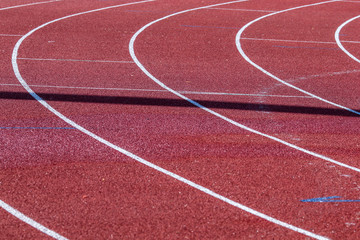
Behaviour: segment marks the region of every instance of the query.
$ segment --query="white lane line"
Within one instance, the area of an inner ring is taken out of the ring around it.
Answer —
[[[355,41],[343,40],[342,42],[352,43],[359,44],[360,42],[360,41]]]
[[[342,24],[338,27],[335,33],[335,39],[337,44],[339,48],[351,58],[355,61],[359,63],[360,63],[360,60],[353,55],[348,51],[345,48],[342,44],[339,37],[340,33],[340,32],[344,26],[353,21],[359,18],[360,18],[360,14],[359,16],[354,17],[348,20]]]
[[[17,58],[20,60],[38,61],[56,61],[73,62],[82,62],[99,63],[135,63],[132,61],[125,61],[107,60],[92,60],[70,59],[59,59],[41,58]]]
[[[285,42],[298,43],[302,43],[319,44],[336,44],[336,42],[332,42],[316,41],[308,41],[298,40],[280,39],[272,39],[254,38],[241,38],[241,40],[246,40],[263,41],[280,42]]]
[[[254,20],[248,23],[239,30],[236,36],[235,41],[238,50],[242,57],[253,66],[270,77],[283,84],[287,86],[303,93],[319,100],[326,103],[351,112],[357,115],[360,115],[360,112],[354,110],[336,103],[330,101],[297,87],[279,78],[273,74],[267,71],[252,61],[245,53],[242,48],[241,43],[241,36],[244,31],[251,25],[259,21],[271,16],[278,14],[295,10],[312,6],[316,6],[329,3],[338,2],[340,1],[338,0],[330,0],[332,1],[328,1],[317,3],[311,4],[295,7],[287,9],[273,13],[265,15]]]
[[[138,66],[146,75],[160,86],[165,89],[181,98],[206,111],[234,125],[243,129],[275,141],[297,150],[315,157],[332,163],[360,173],[360,169],[340,162],[320,154],[311,151],[297,146],[275,137],[258,131],[241,124],[218,113],[181,94],[167,86],[151,74],[141,63],[137,58],[135,54],[134,48],[134,44],[136,39],[145,29],[154,24],[165,19],[184,13],[188,12],[203,9],[207,7],[202,7],[204,8],[199,8],[188,10],[183,11],[173,14],[164,17],[153,21],[144,26],[134,34],[129,43],[129,48],[130,54],[134,61]],[[334,1],[325,1],[327,2],[318,3],[304,6],[313,6],[321,4],[330,3]],[[318,99],[319,97],[312,95]]]
[[[46,23],[32,30],[22,37],[16,44],[13,50],[12,59],[12,64],[14,72],[16,76],[19,81],[28,92],[41,104],[50,111],[73,127],[102,143],[141,163],[160,172],[203,192],[215,198],[225,202],[233,206],[243,210],[274,223],[287,228],[294,231],[310,236],[317,239],[328,239],[313,233],[291,225],[271,217],[247,207],[223,196],[216,193],[206,188],[180,176],[143,159],[124,149],[119,147],[89,131],[66,117],[55,109],[50,106],[47,102],[42,99],[30,88],[26,82],[22,77],[19,71],[17,60],[18,51],[22,43],[25,39],[36,31],[54,22],[71,17],[102,10],[108,9],[110,8],[103,8],[95,10],[72,15],[62,18],[57,19],[53,21]],[[118,5],[112,7],[120,7]],[[240,2],[239,0],[234,2]]]
[[[35,93],[31,89],[26,82],[22,77],[19,71],[17,60],[18,52],[20,46],[24,40],[36,31],[52,23],[69,18],[89,13],[126,6],[142,3],[152,2],[155,0],[146,0],[144,1],[134,2],[111,6],[88,11],[70,15],[60,18],[54,20],[46,23],[32,30],[20,38],[16,44],[13,50],[12,57],[12,64],[15,75],[19,81],[28,92],[40,103],[45,107],[51,111],[57,116],[76,128],[81,131],[99,141],[119,151],[124,151],[124,154],[131,157],[135,159],[135,155],[134,155],[99,137],[87,130],[76,124],[54,109],[43,100]],[[7,209],[12,209],[6,204],[2,204],[0,206],[6,210],[11,214],[21,220],[27,223],[38,230],[43,232],[41,225],[33,224],[33,222],[29,221],[29,218],[22,214],[19,214],[15,211],[8,211]],[[44,233],[56,239],[66,239],[58,234],[55,235],[50,232],[46,231]],[[59,235],[59,238],[56,237]]]
[[[31,226],[37,229],[47,235],[55,239],[62,240],[66,240],[68,239],[64,237],[53,231],[49,229],[37,222],[30,218],[1,200],[0,201],[0,207],[2,208],[12,215]]]
[[[37,5],[41,4],[45,4],[49,3],[63,1],[61,0],[53,0],[49,1],[37,2],[32,3],[19,5],[13,6],[8,7],[0,8],[0,12],[2,10],[6,10],[11,9],[23,7]]]
[[[301,43],[318,44],[336,44],[336,42],[317,41],[313,41],[299,40],[281,39],[273,39],[255,38],[246,38],[242,37],[241,40],[246,40],[263,41],[267,41],[280,42],[284,42]],[[360,41],[345,41],[345,40],[341,42],[356,43],[360,43]]]
[[[328,77],[340,75],[353,74],[360,73],[360,70],[356,70],[357,69],[353,70],[344,71],[336,72],[332,72],[320,74],[316,74],[312,75],[299,77],[288,79],[286,81],[306,80],[316,78]],[[309,95],[308,97],[310,97]]]
[[[24,35],[10,34],[0,34],[0,37],[20,37]]]
[[[258,12],[276,12],[274,11],[268,10],[264,10],[248,9],[235,9],[223,8],[219,8],[213,7],[208,9],[220,10],[235,11],[243,11]]]
[[[175,13],[153,21],[147,24],[137,31],[133,36],[130,41],[129,46],[129,51],[134,61],[139,67],[146,75],[160,86],[179,97],[189,102],[205,111],[226,121],[236,126],[253,133],[267,138],[275,141],[302,152],[321,159],[346,168],[360,173],[360,169],[340,162],[334,160],[330,158],[297,146],[275,137],[258,131],[241,124],[214,111],[183,95],[167,86],[150,73],[142,64],[137,58],[135,53],[134,46],[136,40],[139,35],[149,27],[156,23],[174,16],[192,11],[203,9],[215,6],[213,5],[209,5],[211,6],[196,8]],[[275,219],[271,217],[258,212],[256,210],[252,210],[252,214],[256,215],[269,221],[280,225],[284,227],[303,234],[309,236],[316,238],[323,238],[323,237],[308,231],[278,220],[274,221]],[[240,208],[248,212],[248,208],[242,205]],[[235,3],[237,1],[233,2],[223,3],[226,4]]]
[[[168,92],[167,90],[151,89],[128,88],[113,88],[95,87],[67,86],[45,85],[28,85],[31,87],[48,88],[69,89],[95,90],[99,90],[120,91],[125,91],[146,92]],[[268,97],[289,98],[312,98],[308,96],[276,95],[253,94],[237,93],[214,92],[186,91],[181,91],[180,89],[179,93],[193,95],[215,95],[236,96],[241,96],[262,97]],[[0,84],[0,86],[11,86],[22,87],[22,85],[20,84],[8,84],[2,83],[4,84]]]

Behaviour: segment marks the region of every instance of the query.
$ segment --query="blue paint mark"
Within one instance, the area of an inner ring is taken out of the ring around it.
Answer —
[[[294,48],[310,49],[317,49],[332,50],[337,50],[337,51],[341,49],[337,48],[332,48],[316,47],[310,47],[294,46],[284,46],[278,45],[274,45],[271,47],[286,48],[292,48],[296,49]]]
[[[76,128],[66,127],[0,127],[0,129],[8,130],[11,129],[27,130],[31,129],[29,130],[54,130],[52,129],[59,130],[73,130]]]
[[[206,26],[190,25],[179,25],[182,27],[198,28],[209,28],[224,29],[241,29],[238,27],[227,27],[211,26]]]
[[[338,199],[342,197],[338,196],[329,196],[331,197],[314,198],[310,199],[300,200],[302,202],[340,202],[338,203],[345,202],[360,202],[360,200],[346,200]]]

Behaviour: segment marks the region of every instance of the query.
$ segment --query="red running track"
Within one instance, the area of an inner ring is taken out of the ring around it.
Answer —
[[[124,6],[67,18],[47,25],[24,39],[18,51],[17,62],[21,75],[34,91],[63,115],[100,137],[148,161],[245,206],[309,232],[332,239],[358,239],[359,202],[301,202],[305,199],[335,196],[352,200],[359,199],[359,172],[329,162],[233,125],[205,111],[166,91],[150,79],[134,62],[129,53],[129,42],[136,32],[148,23],[173,13],[222,2],[213,0],[205,3],[190,0],[182,1],[159,0],[152,2]],[[36,101],[20,84],[13,71],[12,54],[15,45],[23,35],[43,24],[73,14],[126,3],[130,1],[75,1],[67,0],[22,6],[34,2],[23,1],[1,1],[1,68],[1,132],[0,199],[40,224],[69,239],[301,239],[310,237],[237,208],[137,162],[70,126]],[[155,23],[139,34],[134,45],[136,57],[149,72],[166,85],[222,115],[248,127],[355,168],[359,168],[360,144],[357,115],[322,102],[281,84],[252,66],[240,55],[235,42],[236,33],[250,21],[270,13],[318,2],[312,1],[249,0],[180,14]],[[285,81],[320,97],[355,110],[359,109],[359,88],[356,82],[360,75],[360,66],[339,49],[334,38],[335,31],[342,23],[359,14],[360,1],[339,1],[306,7],[273,15],[251,25],[244,32],[241,41],[245,53],[252,61]],[[40,239],[49,237],[2,209],[0,235],[5,239]],[[341,40],[348,51],[359,57],[358,19],[341,30]]]

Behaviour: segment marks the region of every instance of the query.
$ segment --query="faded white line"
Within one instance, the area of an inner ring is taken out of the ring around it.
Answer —
[[[89,60],[83,59],[85,60],[77,59],[60,59],[42,58],[17,58],[21,60],[38,61],[56,61],[73,62],[82,62],[99,63],[135,63],[132,61],[125,61],[107,60]]]
[[[29,85],[30,87],[47,88],[69,89],[93,90],[99,90],[120,91],[125,91],[146,92],[169,92],[166,90],[150,89],[128,88],[113,88],[97,87],[93,87],[71,86],[67,86],[47,85]],[[178,90],[179,93],[193,95],[215,95],[236,96],[241,96],[268,97],[289,98],[312,98],[308,96],[278,95],[271,95],[257,94],[235,93],[221,92],[189,91],[184,91]],[[22,87],[22,85],[20,84],[8,84],[2,83],[0,86],[11,86]]]
[[[320,44],[336,44],[336,42],[332,42],[316,41],[311,41],[297,40],[281,39],[272,39],[256,38],[241,38],[241,40],[248,40],[261,41],[265,41],[282,42],[286,42],[299,43],[303,43]]]
[[[241,40],[246,40],[263,41],[267,41],[280,42],[284,42],[301,43],[318,44],[336,44],[336,42],[317,41],[313,41],[299,40],[281,39],[275,39],[257,38],[243,38],[242,36]],[[347,41],[345,40],[341,42],[355,43],[358,44],[360,43],[360,41]]]
[[[24,35],[10,34],[0,34],[0,37],[20,37]]]
[[[213,7],[211,8],[207,8],[209,9],[220,10],[235,11],[243,11],[258,12],[273,12],[275,11],[268,10],[264,10],[248,9],[235,9],[223,8],[219,8]]]
[[[62,240],[66,240],[68,239],[64,237],[53,231],[49,229],[37,222],[30,218],[1,200],[0,201],[0,207],[2,208],[12,215],[31,226],[37,229],[47,235],[55,239]]]
[[[354,41],[344,40],[341,42],[352,43],[359,44],[360,42],[360,41]]]
[[[242,48],[241,43],[241,36],[244,31],[251,25],[259,21],[271,16],[278,14],[295,10],[312,6],[316,6],[328,3],[339,2],[339,0],[330,0],[332,1],[327,1],[318,3],[305,5],[297,7],[287,9],[273,13],[265,15],[254,20],[248,23],[239,30],[237,34],[235,39],[235,43],[237,47],[239,52],[243,58],[253,66],[265,74],[279,82],[289,87],[319,100],[326,103],[348,111],[353,113],[360,116],[360,112],[354,110],[336,103],[330,101],[297,87],[279,78],[273,74],[267,71],[266,70],[255,63],[246,55]]]
[[[360,70],[347,70],[349,71],[332,72],[327,73],[317,74],[306,76],[298,77],[294,78],[286,79],[286,81],[306,80],[315,78],[328,77],[341,75],[352,74],[360,73]]]
[[[356,1],[346,0],[340,0],[338,1],[345,2],[356,3],[360,3],[360,1]]]
[[[70,120],[60,113],[54,109],[43,100],[35,93],[31,89],[26,82],[22,77],[19,71],[17,60],[18,52],[20,46],[25,39],[38,30],[52,23],[58,22],[58,21],[77,16],[89,13],[126,6],[142,3],[151,2],[155,0],[145,0],[147,1],[134,2],[111,6],[88,11],[70,15],[60,18],[54,20],[46,23],[32,30],[20,38],[16,44],[13,50],[12,57],[12,64],[15,75],[24,88],[40,103],[54,114],[79,130],[99,141],[119,151],[123,150],[124,154],[128,153],[127,155],[135,159],[135,155],[126,151],[103,139],[83,128]],[[12,215],[25,222],[29,224],[38,230],[43,232],[41,225],[36,224],[32,224],[33,222],[29,222],[29,218],[24,215],[13,211],[9,211]],[[48,234],[48,236],[58,239],[65,239],[65,238],[56,233],[45,231],[44,233]],[[9,206],[4,204],[0,206],[6,210]]]
[[[353,21],[359,18],[360,18],[360,14],[359,16],[354,17],[346,21],[338,27],[335,33],[335,39],[337,44],[339,48],[351,58],[355,61],[359,63],[360,63],[360,60],[357,58],[347,50],[345,48],[342,44],[339,37],[340,36],[340,32],[344,26]]]
[[[32,3],[19,5],[6,7],[2,8],[0,8],[0,12],[2,10],[7,10],[17,8],[36,5],[43,4],[45,4],[54,2],[63,1],[61,0],[52,0],[50,1],[36,2]]]

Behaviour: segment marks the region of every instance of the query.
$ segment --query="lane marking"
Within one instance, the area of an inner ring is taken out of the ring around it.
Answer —
[[[137,58],[135,54],[134,45],[136,38],[144,31],[149,27],[156,23],[169,18],[180,14],[211,7],[211,6],[196,8],[175,13],[153,21],[147,24],[137,31],[133,36],[130,41],[129,46],[129,51],[134,61],[139,67],[146,75],[160,86],[177,96],[187,101],[209,113],[222,119],[236,126],[248,131],[270,139],[302,152],[321,159],[357,172],[360,172],[360,169],[340,162],[334,160],[330,158],[297,146],[280,139],[253,129],[241,124],[218,113],[181,94],[167,86],[162,82],[152,75],[141,63]],[[294,231],[300,232],[306,235],[311,234],[311,236],[316,238],[322,236],[314,236],[309,232],[303,229],[281,222],[281,224],[277,223],[278,224]],[[313,6],[332,2],[334,1],[328,1],[326,2],[318,3],[309,5],[301,6],[303,7],[308,6]],[[271,217],[267,216],[268,217],[267,221],[273,222]],[[255,210],[255,215],[259,216]],[[230,2],[225,4],[235,3],[234,2]],[[298,7],[294,9],[301,8],[301,7]]]
[[[256,68],[265,74],[279,82],[287,86],[303,93],[319,100],[328,104],[344,109],[357,115],[360,115],[360,112],[354,110],[349,108],[333,102],[320,97],[293,85],[279,78],[273,74],[267,71],[266,70],[255,63],[246,55],[242,48],[241,43],[241,36],[244,31],[250,26],[255,23],[266,18],[274,15],[299,9],[314,6],[316,6],[329,3],[339,2],[339,0],[330,0],[332,1],[328,1],[311,4],[305,5],[300,6],[287,9],[272,13],[262,16],[248,23],[241,28],[238,32],[236,36],[235,41],[237,48],[242,57],[249,63]]]
[[[111,143],[101,138],[80,126],[63,115],[54,109],[43,100],[35,93],[31,89],[27,84],[20,74],[17,62],[18,51],[20,46],[24,40],[36,31],[52,23],[69,18],[89,13],[126,6],[142,3],[152,2],[155,0],[146,0],[144,1],[134,2],[111,6],[88,11],[70,15],[60,18],[54,20],[46,23],[32,30],[20,38],[16,44],[13,50],[12,57],[12,64],[15,75],[19,81],[28,92],[32,96],[41,104],[45,107],[51,111],[57,116],[63,120],[84,133],[105,144],[121,152],[122,150],[134,159],[135,155],[122,149]],[[36,229],[56,239],[62,240],[66,239],[66,238],[44,227],[28,217],[21,213],[4,202],[0,200],[0,206],[14,216],[21,220],[25,222]]]
[[[63,1],[61,0],[53,0],[49,1],[37,2],[32,3],[19,5],[13,6],[8,7],[0,8],[0,12],[2,10],[6,10],[11,9],[23,7],[37,5],[41,4],[45,4],[49,3]]]
[[[359,63],[360,63],[360,60],[353,55],[348,51],[345,48],[342,44],[339,37],[340,33],[340,32],[344,26],[353,21],[359,18],[360,18],[360,14],[359,16],[354,17],[348,20],[342,24],[338,27],[335,33],[335,39],[338,46],[342,51],[355,61]]]
[[[55,239],[62,240],[66,240],[68,239],[64,237],[53,231],[49,229],[37,222],[30,218],[1,200],[0,201],[0,207],[12,215],[24,222],[47,235]]]
[[[332,203],[330,202],[337,203],[354,202],[360,202],[360,200],[343,200],[338,198],[342,198],[339,196],[331,196],[329,197],[314,198],[310,199],[300,200],[302,202],[323,202]]]
[[[199,8],[188,10],[183,11],[163,17],[147,24],[137,31],[131,39],[129,45],[129,51],[134,61],[138,66],[146,75],[160,86],[165,89],[183,99],[202,109],[207,112],[220,118],[236,126],[253,133],[270,139],[302,152],[321,159],[332,163],[346,168],[360,173],[360,169],[337,161],[328,157],[297,146],[293,144],[287,142],[283,140],[267,134],[263,133],[239,123],[216,112],[183,95],[167,86],[151,74],[141,63],[137,58],[135,54],[134,48],[134,44],[136,39],[145,29],[154,24],[165,19],[184,13],[196,10],[204,9],[205,7]],[[304,6],[313,6],[321,4],[330,3],[334,1],[325,1],[327,2],[318,3]]]
[[[272,47],[280,48],[284,48],[299,49],[313,49],[317,50],[315,49],[322,50],[334,50],[338,51],[340,49],[336,48],[322,47],[314,47],[298,46],[292,46],[276,45],[272,45]]]
[[[36,31],[54,22],[71,17],[102,10],[108,9],[110,8],[102,8],[96,10],[75,14],[46,23],[32,30],[22,37],[16,44],[13,50],[12,59],[13,70],[18,80],[29,93],[33,97],[46,108],[73,127],[102,143],[137,161],[166,175],[171,177],[215,198],[259,217],[289,229],[303,234],[318,239],[328,239],[313,233],[278,220],[234,201],[214,192],[209,189],[197,184],[174,173],[160,167],[122,148],[98,136],[79,125],[63,115],[38,96],[28,85],[21,75],[18,68],[17,59],[18,51],[20,46],[25,39]],[[233,2],[219,4],[207,6],[207,7],[214,6],[218,6],[233,3]],[[205,7],[201,7],[196,9],[204,9]],[[188,10],[184,12],[191,11],[192,10]],[[236,2],[242,2],[240,1],[233,1]]]
[[[9,130],[15,129],[15,130],[19,129],[20,130],[73,130],[76,128],[64,127],[0,127],[0,129]]]
[[[181,27],[196,28],[210,28],[225,29],[239,29],[236,27],[229,27],[213,26],[208,26],[192,25],[180,25]]]
[[[268,41],[281,42],[285,42],[302,43],[308,43],[313,44],[311,43],[318,44],[336,44],[336,42],[332,42],[318,41],[312,41],[298,40],[280,39],[272,39],[254,38],[248,38],[242,37],[241,40],[246,40],[263,41]],[[343,42],[356,43],[360,43],[360,41],[341,41]]]
[[[0,37],[20,37],[24,35],[12,34],[0,34]]]
[[[166,90],[150,89],[128,88],[115,88],[93,87],[84,87],[78,86],[80,87],[72,86],[65,86],[43,85],[28,85],[31,87],[48,88],[69,89],[73,89],[94,90],[99,90],[120,91],[125,91],[146,92],[169,92]],[[178,92],[183,94],[196,95],[215,95],[236,96],[241,96],[262,97],[267,97],[288,98],[313,98],[309,96],[281,95],[276,95],[254,94],[237,93],[215,92],[208,92],[202,91],[204,92],[196,91],[183,91],[179,90]],[[22,87],[22,85],[20,84],[0,84],[0,86],[11,86]]]
[[[274,11],[268,10],[264,10],[248,9],[235,9],[223,8],[219,8],[213,7],[215,8],[208,8],[210,9],[217,10],[221,10],[236,11],[243,11],[258,12],[276,12]]]
[[[352,41],[348,40],[344,40],[341,42],[353,43],[357,44],[360,43],[360,41]]]
[[[353,70],[344,71],[336,72],[332,72],[320,74],[316,74],[307,76],[303,76],[289,79],[285,80],[287,81],[306,80],[310,79],[315,78],[329,77],[339,75],[353,74],[360,73],[360,70],[355,69]],[[309,95],[308,97],[310,97]]]
[[[56,61],[73,62],[83,62],[100,63],[135,63],[132,61],[125,61],[107,60],[92,60],[70,59],[60,59],[42,58],[17,58],[20,60],[38,61]]]

